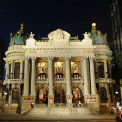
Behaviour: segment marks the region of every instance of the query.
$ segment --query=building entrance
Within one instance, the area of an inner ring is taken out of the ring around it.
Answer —
[[[47,104],[48,102],[48,100],[47,89],[43,88],[41,88],[37,91],[36,102],[38,104]]]
[[[65,103],[65,93],[63,88],[59,87],[55,90],[55,103]]]

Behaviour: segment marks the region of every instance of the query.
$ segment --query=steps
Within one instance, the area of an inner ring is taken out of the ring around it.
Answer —
[[[91,113],[91,109],[90,111],[89,109],[85,107],[77,108],[68,108],[64,106],[60,106],[56,107],[56,106],[52,108],[48,108],[45,104],[39,104],[35,105],[33,109],[26,114],[32,115],[30,114],[37,115],[42,115],[40,114],[44,115],[48,114],[46,115],[61,115],[74,114],[78,114],[76,115],[80,114],[79,115],[83,114],[81,115],[86,114],[90,114]]]

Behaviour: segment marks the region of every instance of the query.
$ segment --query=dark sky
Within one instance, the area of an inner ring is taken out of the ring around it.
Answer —
[[[2,37],[5,41],[6,46],[8,46],[10,32],[15,33],[19,30],[21,22],[22,23],[24,23],[26,31],[35,33],[35,37],[37,40],[39,35],[42,37],[47,37],[48,33],[58,28],[60,28],[70,33],[72,37],[78,35],[80,39],[81,38],[82,38],[83,33],[87,31],[87,32],[91,30],[91,24],[94,22],[98,23],[97,24],[97,29],[100,29],[103,33],[107,32],[110,36],[111,34],[111,22],[110,17],[109,6],[110,0],[0,0],[0,37]]]

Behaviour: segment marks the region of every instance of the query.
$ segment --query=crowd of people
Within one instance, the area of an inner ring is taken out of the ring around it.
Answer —
[[[122,110],[121,106],[116,107],[112,106],[114,107],[111,107],[111,114],[116,114],[116,118],[115,118],[117,122],[122,122]]]

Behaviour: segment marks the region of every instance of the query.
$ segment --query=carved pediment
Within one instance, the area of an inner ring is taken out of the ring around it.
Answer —
[[[60,29],[58,29],[48,34],[49,41],[50,40],[55,40],[53,41],[58,40],[56,41],[61,40],[69,40],[70,36],[71,35],[67,32]]]

